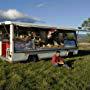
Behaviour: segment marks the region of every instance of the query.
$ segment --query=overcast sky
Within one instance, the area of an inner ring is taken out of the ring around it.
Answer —
[[[0,18],[5,18],[3,19],[7,18],[12,20],[13,18],[13,20],[19,18],[23,19],[21,18],[27,19],[29,18],[32,22],[41,21],[42,21],[42,23],[54,25],[67,26],[77,27],[80,26],[83,21],[89,17],[90,17],[90,0],[0,0]]]

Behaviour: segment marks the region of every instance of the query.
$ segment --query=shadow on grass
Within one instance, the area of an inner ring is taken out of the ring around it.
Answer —
[[[67,61],[66,60],[66,64],[70,67],[72,67],[75,61],[77,61],[77,59],[73,59],[73,57],[77,57],[82,56],[90,55],[90,50],[79,50],[78,54],[73,56],[70,56],[68,57],[72,59]],[[82,58],[79,58],[78,61],[82,60]],[[67,58],[66,56],[65,58]]]
[[[79,50],[79,52],[77,56],[79,56],[90,55],[90,50]]]
[[[69,57],[70,58],[82,56],[90,55],[90,50],[79,50],[77,55],[74,55],[65,57],[65,58]]]
[[[74,59],[75,60],[70,60],[64,62],[70,67],[73,68],[73,65],[76,60]]]
[[[69,56],[69,58],[78,57],[78,56],[85,56],[85,55],[90,55],[90,50],[79,50],[78,54],[74,56]],[[20,63],[29,63],[29,62],[37,62],[42,60],[34,60],[30,58],[29,60],[26,61],[22,61]],[[74,61],[76,61],[76,60],[69,60],[65,62],[67,63],[69,66],[72,67],[73,63],[74,63]],[[46,59],[43,59],[44,61],[50,61],[51,60],[51,58],[46,58]],[[67,58],[67,57],[63,57],[63,58]],[[30,59],[31,59],[31,60]]]

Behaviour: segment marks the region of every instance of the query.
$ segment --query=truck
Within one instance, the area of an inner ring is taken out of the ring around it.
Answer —
[[[76,32],[77,30],[78,29],[70,28],[69,28],[57,26],[48,25],[40,24],[29,23],[21,22],[6,21],[4,21],[6,22],[0,22],[0,58],[9,62],[27,61],[28,60],[37,60],[47,58],[51,58],[52,56],[57,50],[60,51],[60,55],[63,56],[69,56],[78,54],[77,36]]]

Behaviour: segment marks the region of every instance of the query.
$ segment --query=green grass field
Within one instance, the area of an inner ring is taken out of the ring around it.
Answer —
[[[51,64],[50,60],[47,61],[43,60],[36,62],[23,63],[19,63],[11,64],[4,61],[0,60],[0,90],[90,90],[90,53],[87,53],[86,55],[82,53],[82,54],[79,55],[75,57],[69,58],[65,58],[65,61],[70,62],[73,68],[72,69],[68,69],[64,67],[53,67]]]

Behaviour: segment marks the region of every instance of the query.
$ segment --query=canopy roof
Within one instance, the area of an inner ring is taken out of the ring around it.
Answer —
[[[7,25],[8,25],[12,24],[16,26],[27,27],[32,27],[43,28],[47,28],[45,29],[49,28],[48,29],[50,28],[55,29],[66,30],[77,31],[81,31],[79,29],[71,28],[58,26],[54,26],[42,24],[37,24],[31,23],[19,22],[6,21],[4,22],[0,22],[0,25],[4,25],[2,24]]]

